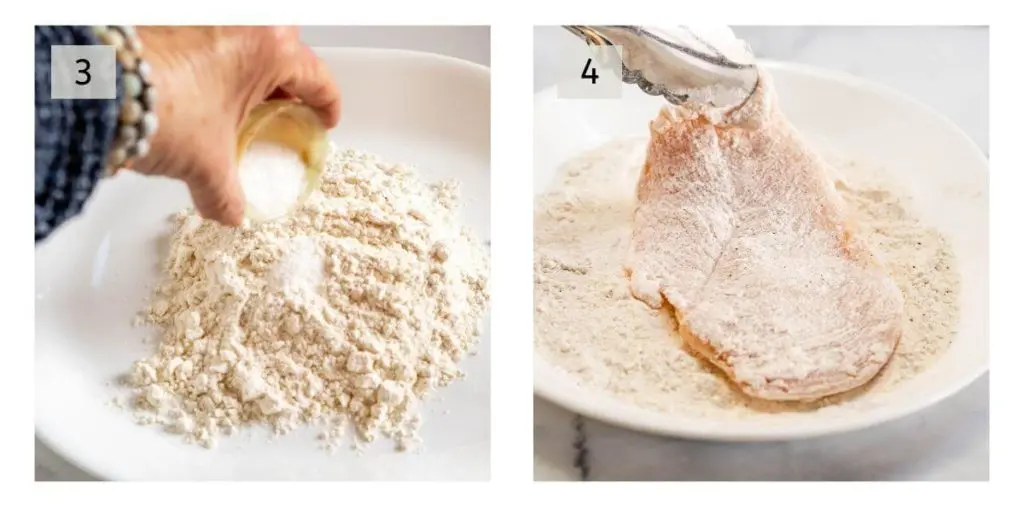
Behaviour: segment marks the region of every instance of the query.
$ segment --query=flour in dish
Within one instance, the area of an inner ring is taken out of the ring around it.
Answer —
[[[131,390],[131,404],[138,423],[159,425],[189,441],[213,448],[218,438],[249,426],[266,426],[281,435],[306,424],[320,424],[325,447],[334,450],[353,426],[361,443],[389,437],[400,451],[418,443],[421,404],[437,391],[463,375],[459,362],[474,352],[489,297],[487,286],[489,259],[485,246],[458,221],[459,185],[453,181],[425,184],[413,168],[385,162],[373,154],[332,148],[318,191],[292,215],[231,229],[201,218],[191,208],[174,216],[174,232],[161,281],[141,318],[158,329],[160,337],[154,354],[133,364],[124,382]]]

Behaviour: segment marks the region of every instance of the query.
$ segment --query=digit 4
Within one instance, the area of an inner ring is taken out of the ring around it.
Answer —
[[[597,73],[596,68],[591,67],[592,63],[592,59],[588,58],[586,62],[585,66],[581,75],[581,79],[590,79],[592,84],[596,84],[596,82],[599,77]],[[587,74],[589,70],[590,74]]]

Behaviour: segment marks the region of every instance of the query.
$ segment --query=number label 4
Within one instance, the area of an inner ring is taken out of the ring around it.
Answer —
[[[596,68],[592,67],[592,59],[588,58],[585,64],[583,71],[581,75],[581,79],[589,79],[593,85],[597,83],[596,82],[599,77]]]

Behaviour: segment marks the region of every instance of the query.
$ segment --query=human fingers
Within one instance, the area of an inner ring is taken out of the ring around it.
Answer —
[[[188,187],[196,209],[202,217],[230,226],[239,226],[243,219],[245,199],[237,173],[235,160],[229,150],[215,153],[206,153],[197,159],[193,168],[182,177]],[[233,148],[233,141],[227,141],[219,147],[226,148]]]
[[[297,98],[317,112],[326,127],[331,128],[337,125],[340,119],[342,105],[341,92],[326,65],[308,46],[299,45],[294,59],[289,59],[283,74],[284,79],[278,87],[283,93]]]

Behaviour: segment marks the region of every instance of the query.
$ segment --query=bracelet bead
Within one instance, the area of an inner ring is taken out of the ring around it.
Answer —
[[[122,83],[125,97],[130,98],[138,98],[142,91],[143,86],[141,78],[135,74],[125,73],[122,78]]]
[[[148,138],[154,134],[158,127],[158,119],[155,113],[151,112],[147,112],[143,116],[141,124],[142,129],[141,132],[143,136]]]
[[[124,123],[132,125],[138,123],[142,116],[142,106],[137,100],[131,99],[126,97],[122,106],[120,120]]]
[[[143,157],[148,153],[150,145],[148,140],[143,139],[138,141],[136,145],[133,147],[132,156],[135,157]]]
[[[132,125],[123,125],[119,130],[118,138],[121,144],[126,145],[133,143],[138,139],[139,135],[138,129]]]
[[[100,26],[92,28],[101,43],[114,47],[121,72],[122,95],[119,116],[119,124],[114,143],[107,156],[108,176],[123,167],[131,166],[133,160],[147,154],[151,146],[151,140],[159,125],[155,107],[157,96],[150,79],[151,69],[149,65],[142,57],[143,46],[134,28],[130,26]]]
[[[156,91],[153,87],[149,87],[143,92],[142,97],[143,101],[145,105],[148,110],[154,110],[157,99],[157,95]]]

